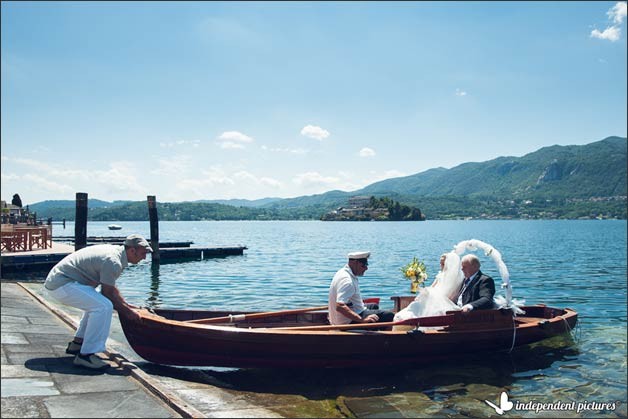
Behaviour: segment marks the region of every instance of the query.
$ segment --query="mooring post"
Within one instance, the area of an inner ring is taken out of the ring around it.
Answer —
[[[151,245],[153,252],[151,256],[153,263],[159,263],[160,258],[159,253],[159,238],[158,215],[156,201],[155,196],[147,196],[150,225],[150,239]]]
[[[75,251],[86,247],[87,239],[87,222],[88,200],[88,193],[76,193],[76,204],[75,227]]]

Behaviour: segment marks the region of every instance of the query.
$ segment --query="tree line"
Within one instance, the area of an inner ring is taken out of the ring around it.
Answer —
[[[395,201],[387,197],[377,198],[371,195],[369,203],[372,208],[386,208],[388,211],[388,218],[392,221],[418,221],[425,220],[425,216],[422,214],[421,210],[417,207],[402,204],[398,201]]]

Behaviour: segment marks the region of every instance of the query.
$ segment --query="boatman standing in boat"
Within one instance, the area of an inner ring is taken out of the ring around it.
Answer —
[[[329,320],[331,325],[339,325],[353,323],[391,322],[395,314],[389,311],[367,309],[363,301],[360,291],[358,277],[362,277],[368,268],[368,259],[370,256],[370,252],[353,252],[348,254],[348,263],[335,274],[331,283],[329,291]]]
[[[120,316],[124,316],[132,321],[139,321],[140,317],[124,299],[114,284],[129,263],[136,264],[145,259],[147,254],[153,251],[150,245],[141,235],[133,234],[126,238],[123,246],[105,244],[86,247],[67,256],[54,266],[48,275],[44,284],[47,293],[61,303],[80,309],[84,312],[74,338],[68,345],[66,353],[75,354],[74,365],[92,369],[103,369],[110,366],[94,354],[106,351],[106,341],[109,335],[113,309],[115,308]],[[101,293],[95,290],[100,284]]]

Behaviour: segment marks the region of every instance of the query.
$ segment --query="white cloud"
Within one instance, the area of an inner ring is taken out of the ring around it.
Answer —
[[[617,2],[614,7],[607,12],[609,19],[612,19],[615,24],[622,24],[624,19],[626,18],[627,12],[627,2]]]
[[[176,186],[179,190],[185,191],[186,199],[219,199],[242,198],[244,193],[248,192],[261,197],[267,196],[266,187],[275,190],[282,188],[282,183],[275,179],[268,177],[259,177],[245,170],[241,170],[234,172],[226,170],[219,166],[214,166],[202,171],[202,177],[185,179],[178,181]]]
[[[392,178],[407,176],[406,175],[405,173],[395,169],[391,170],[389,170],[384,172],[385,179]]]
[[[236,131],[228,131],[222,133],[218,138],[219,140],[224,141],[235,142],[246,143],[250,143],[254,141],[253,138],[246,135],[240,132]]]
[[[154,175],[165,176],[173,175],[180,176],[187,169],[192,165],[190,156],[172,156],[174,157],[162,158],[158,159],[158,167],[149,172]]]
[[[6,173],[2,172],[0,176],[2,180],[2,181],[11,180],[19,180],[20,178],[20,176],[16,174],[10,173]]]
[[[253,143],[254,139],[240,132],[236,131],[228,131],[222,133],[218,138],[219,144],[222,149],[244,149],[246,144]]]
[[[273,188],[279,188],[283,185],[282,184],[281,182],[275,179],[267,177],[264,177],[260,178],[260,183],[264,185],[269,186]]]
[[[8,162],[27,168],[19,179],[29,186],[29,192],[34,195],[45,196],[49,199],[59,199],[58,196],[78,191],[85,191],[90,194],[96,193],[101,195],[103,191],[113,194],[116,199],[124,199],[134,196],[145,194],[145,189],[138,181],[136,174],[140,173],[133,163],[122,161],[109,163],[109,168],[104,170],[92,169],[68,169],[32,159],[20,158],[8,159]]]
[[[296,175],[292,180],[295,184],[303,186],[320,185],[332,185],[337,183],[340,179],[336,177],[328,176],[324,176],[317,172],[307,172]]]
[[[73,169],[59,168],[41,161],[23,158],[15,158],[12,162],[28,167],[31,174],[37,172],[46,178],[61,179],[65,179],[74,184],[80,183],[80,181],[91,182],[99,182],[105,184],[112,184],[116,182],[129,185],[133,184],[137,184],[136,177],[131,173],[138,172],[132,163],[124,161],[112,162],[109,164],[110,168],[106,170]]]
[[[257,179],[254,175],[247,171],[237,171],[233,176],[238,179],[242,180],[251,181],[255,182]]]
[[[455,94],[457,96],[462,97],[467,95],[467,92],[462,90],[458,88],[457,87]]]
[[[338,171],[338,177],[328,176],[326,177],[316,172],[311,172],[300,174],[292,181],[302,187],[307,187],[311,190],[313,189],[321,192],[326,192],[331,189],[335,189],[347,191],[355,191],[371,184],[383,180],[398,177],[405,176],[405,174],[397,170],[391,170],[380,172],[372,170],[367,174],[348,171]]]
[[[202,176],[197,178],[192,178],[182,179],[177,182],[176,187],[181,191],[185,191],[186,200],[194,198],[201,199],[216,195],[216,188],[223,187],[231,188],[236,183],[219,167],[210,167],[209,169],[201,171]]]
[[[169,148],[185,146],[190,146],[194,148],[196,148],[200,146],[200,140],[176,140],[178,141],[166,142],[161,142],[160,141],[159,146],[163,148]]]
[[[220,184],[233,185],[235,182],[226,174],[224,170],[219,167],[212,167],[207,170],[203,170],[201,174],[205,177],[199,181],[209,184]]]
[[[310,152],[310,150],[301,148],[288,148],[272,147],[268,147],[264,145],[265,146],[261,146],[261,149],[266,151],[282,153],[287,153],[300,155],[304,155]]]
[[[132,163],[123,161],[110,163],[110,169],[106,170],[99,170],[93,171],[93,181],[97,182],[106,187],[107,190],[116,194],[123,193],[132,196],[142,195],[146,193],[146,189],[139,183],[135,173],[139,173],[139,171]]]
[[[307,125],[300,131],[301,135],[314,139],[321,141],[329,137],[330,133],[326,130],[318,126]]]
[[[590,36],[593,38],[608,40],[612,42],[618,41],[621,36],[621,30],[620,26],[626,17],[627,9],[627,2],[617,2],[614,7],[607,12],[608,17],[614,24],[601,31],[597,29],[592,30]]]
[[[376,155],[375,151],[372,149],[367,147],[363,147],[358,153],[360,157],[372,157]]]
[[[23,178],[26,182],[31,183],[37,187],[53,192],[61,194],[72,193],[74,190],[70,185],[59,183],[52,181],[48,178],[40,176],[36,174],[29,174],[24,174]]]
[[[614,42],[620,39],[620,35],[621,29],[615,26],[607,27],[602,33],[598,29],[594,29],[591,33],[591,37],[601,39],[609,40]]]
[[[259,178],[251,173],[247,171],[239,171],[232,176],[237,179],[246,181],[250,184],[263,185],[270,186],[276,188],[281,186],[281,182],[275,179],[268,177],[263,177]]]
[[[243,144],[231,142],[224,142],[220,144],[220,147],[223,149],[244,149],[245,147]]]

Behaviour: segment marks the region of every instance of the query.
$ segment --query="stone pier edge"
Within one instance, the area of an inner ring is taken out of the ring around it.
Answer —
[[[165,390],[148,375],[137,366],[122,356],[119,351],[115,352],[109,348],[115,349],[115,345],[108,344],[105,353],[111,361],[115,362],[119,366],[129,371],[131,376],[144,386],[145,388],[158,397],[184,418],[203,418],[205,415],[175,395]],[[17,282],[18,285],[68,325],[75,330],[78,328],[78,323],[64,312],[51,305],[44,299],[30,290],[19,282]]]

